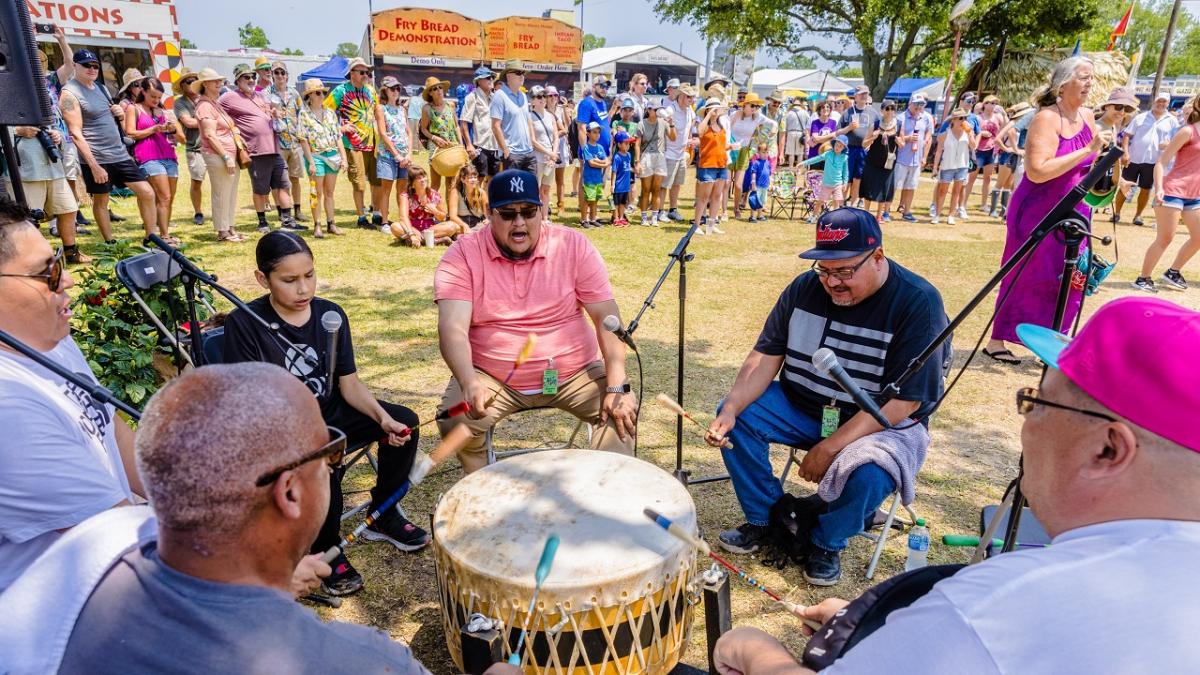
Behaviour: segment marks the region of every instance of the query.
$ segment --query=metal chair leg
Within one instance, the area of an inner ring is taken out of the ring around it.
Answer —
[[[900,493],[898,491],[892,494],[892,502],[888,512],[888,516],[883,525],[883,530],[878,536],[874,537],[876,541],[874,552],[866,572],[866,579],[872,580],[878,563],[885,545],[889,536],[892,523],[895,519],[895,515],[898,507],[901,501]],[[913,512],[906,507],[911,514]],[[867,538],[872,538],[869,534]]]
[[[799,464],[799,461],[796,456],[797,448],[789,447],[788,457],[779,479],[781,488],[785,488],[786,479],[793,465]]]

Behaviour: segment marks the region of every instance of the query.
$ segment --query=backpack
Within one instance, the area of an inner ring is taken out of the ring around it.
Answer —
[[[811,530],[816,526],[818,517],[826,511],[827,504],[816,494],[798,498],[786,492],[769,510],[767,538],[766,546],[762,558],[764,564],[783,569],[789,561],[799,565],[803,565],[809,546]]]

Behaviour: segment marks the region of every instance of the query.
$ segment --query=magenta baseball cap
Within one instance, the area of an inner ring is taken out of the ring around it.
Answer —
[[[1200,427],[1193,416],[1200,407],[1200,314],[1165,300],[1130,297],[1112,301],[1100,308],[1073,339],[1045,327],[1028,324],[1018,326],[1017,333],[1023,343],[1050,367],[1056,368],[1087,394],[1120,416],[1145,429],[1194,451],[1200,452]]]

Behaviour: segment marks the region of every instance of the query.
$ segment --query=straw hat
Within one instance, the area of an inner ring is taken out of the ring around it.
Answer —
[[[197,79],[198,73],[185,66],[181,69],[179,77],[172,83],[172,90],[174,95],[179,96],[184,95],[186,86],[187,90],[191,90]],[[187,80],[193,80],[190,82]]]
[[[1034,112],[1033,108],[1029,102],[1025,101],[1022,101],[1015,104],[1008,109],[1008,114],[1011,120],[1016,120]]]
[[[130,86],[145,77],[140,71],[135,68],[127,68],[122,75],[122,86],[118,89],[117,94],[119,96],[123,95]]]
[[[451,82],[445,80],[441,80],[434,76],[430,76],[426,80],[423,86],[421,97],[427,102],[431,102],[432,97],[430,93],[431,88],[440,85],[443,89],[443,91],[448,91]]]
[[[680,85],[678,89],[678,93],[691,97],[695,97],[698,93],[693,85],[685,82]]]
[[[504,68],[499,72],[499,78],[502,79],[510,72],[519,72],[524,73],[526,70],[524,63],[518,59],[510,59],[505,62]]]
[[[757,105],[762,106],[765,102],[756,92],[749,92],[740,103],[743,105]]]
[[[211,68],[204,68],[199,71],[197,79],[191,86],[192,92],[200,93],[203,83],[214,81],[221,82],[226,78]]]
[[[305,79],[304,82],[303,89],[301,94],[301,98],[307,101],[309,95],[311,94],[320,92],[323,96],[328,93],[328,89],[322,81],[316,78]]]

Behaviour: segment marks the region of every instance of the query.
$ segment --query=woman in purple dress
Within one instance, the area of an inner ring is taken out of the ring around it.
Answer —
[[[838,120],[831,117],[832,105],[830,101],[826,100],[818,104],[817,109],[818,118],[811,120],[807,143],[808,147],[807,158],[812,158],[821,153],[821,144],[831,142],[837,135]],[[811,170],[819,170],[823,167],[821,162],[811,166]]]
[[[1093,63],[1085,57],[1070,57],[1057,64],[1051,74],[1049,83],[1036,92],[1034,98],[1039,110],[1029,127],[1026,149],[1025,176],[1013,195],[1007,217],[1007,236],[1002,260],[1008,260],[1025,241],[1047,213],[1084,177],[1097,153],[1112,141],[1112,131],[1096,131],[1093,111],[1083,106],[1093,85]],[[1000,362],[1013,364],[1021,362],[1006,346],[1006,342],[1019,342],[1015,329],[1019,324],[1028,323],[1050,327],[1053,321],[1066,247],[1060,237],[1051,234],[1036,248],[1018,277],[1011,273],[1000,285],[996,318],[991,338],[983,353]],[[1083,275],[1077,272],[1073,280],[1062,327],[1069,330],[1082,304]],[[1081,203],[1076,209],[1090,220],[1091,211]]]

